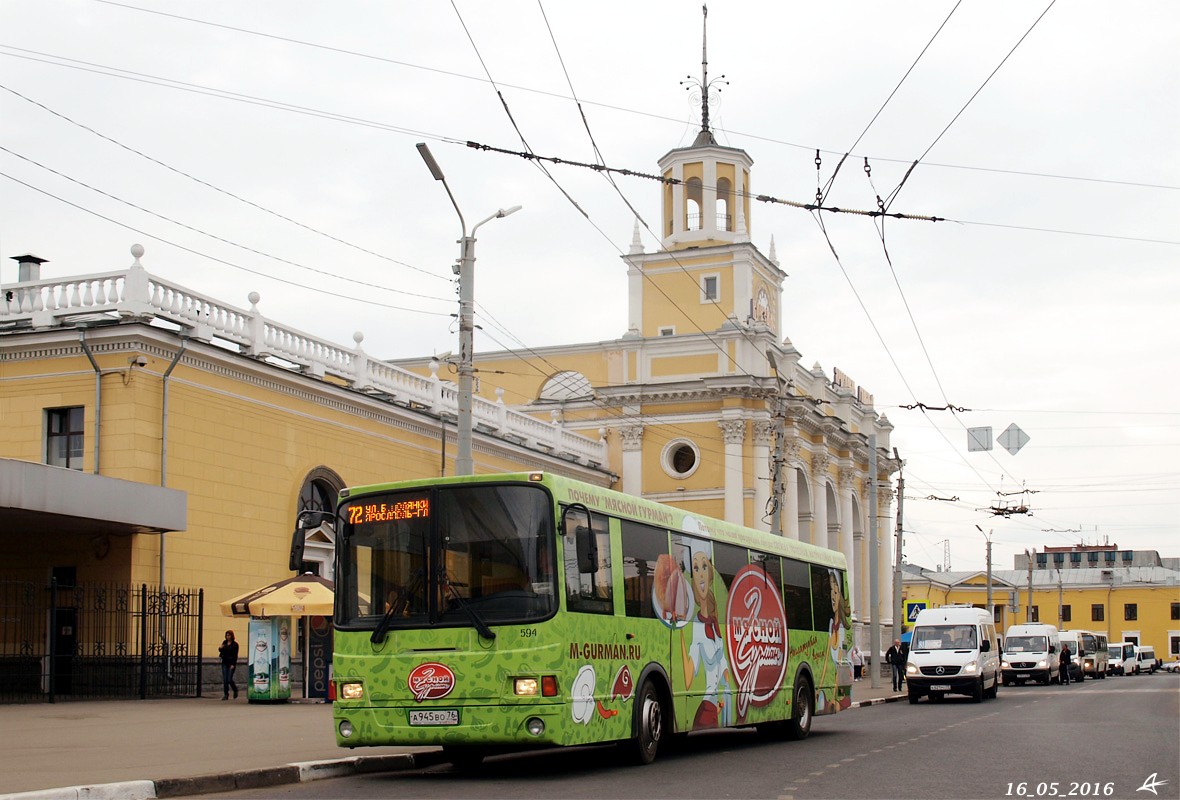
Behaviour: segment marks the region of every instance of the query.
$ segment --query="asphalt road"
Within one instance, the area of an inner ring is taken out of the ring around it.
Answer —
[[[748,730],[690,735],[683,748],[647,767],[624,766],[612,747],[585,748],[489,758],[478,775],[462,775],[445,765],[410,771],[367,775],[205,797],[278,798],[633,798],[637,800],[730,798],[784,800],[811,798],[1006,798],[1011,797],[1180,798],[1180,675],[1158,674],[1150,677],[1108,679],[1064,687],[1001,687],[999,698],[976,704],[965,698],[949,698],[940,703],[890,703],[816,719],[811,738],[801,743],[768,742]]]

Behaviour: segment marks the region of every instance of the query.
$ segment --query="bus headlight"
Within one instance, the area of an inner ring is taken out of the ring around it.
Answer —
[[[1037,664],[1037,669],[1044,669],[1048,667],[1048,661],[1045,659],[1041,659]]]
[[[906,675],[916,675],[919,671],[918,667],[911,663],[907,663],[906,668]]]
[[[537,717],[531,717],[526,722],[526,729],[528,733],[534,736],[539,736],[544,733],[545,727],[544,721]]]
[[[538,693],[538,681],[534,678],[516,678],[514,681],[514,694],[518,696],[536,696]]]
[[[1006,660],[1002,660],[1001,663],[1001,668],[1004,669],[1009,669],[1011,668],[1009,662]],[[1043,666],[1043,663],[1038,666]]]
[[[342,682],[340,685],[339,698],[346,700],[361,700],[364,696],[364,687],[362,682]]]
[[[974,674],[977,669],[977,661],[971,661],[964,666],[962,670],[962,674]]]

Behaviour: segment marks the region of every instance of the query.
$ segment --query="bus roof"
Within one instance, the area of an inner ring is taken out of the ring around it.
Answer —
[[[340,495],[341,502],[357,496],[387,491],[439,486],[490,483],[540,483],[551,491],[559,503],[580,503],[593,510],[667,529],[673,532],[699,536],[839,569],[846,568],[846,559],[843,553],[728,522],[691,513],[682,509],[565,477],[539,471],[425,478],[345,488]]]

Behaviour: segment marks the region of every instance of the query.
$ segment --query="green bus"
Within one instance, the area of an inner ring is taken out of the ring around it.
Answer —
[[[340,747],[439,745],[453,765],[470,769],[494,752],[617,741],[636,763],[649,764],[661,749],[693,729],[751,726],[783,738],[805,739],[815,717],[851,706],[850,623],[845,559],[842,554],[547,473],[532,472],[416,480],[344,489],[337,511],[333,674],[335,736]]]

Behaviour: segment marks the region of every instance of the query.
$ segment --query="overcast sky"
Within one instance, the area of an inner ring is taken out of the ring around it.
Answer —
[[[818,174],[829,206],[869,210],[888,197],[890,212],[942,217],[942,222],[888,220],[882,234],[869,218],[755,203],[750,222],[753,243],[767,253],[772,237],[784,272],[783,331],[810,365],[841,369],[875,396],[876,407],[896,425],[892,443],[905,461],[906,560],[932,567],[984,569],[984,531],[993,532],[995,569],[1012,569],[1014,553],[1083,541],[1178,555],[1180,396],[1180,3],[1065,0],[796,3],[730,1],[708,9],[709,77],[726,76],[710,106],[717,140],[751,155],[753,192],[800,203],[815,200]],[[519,156],[467,148],[466,141],[517,151],[650,173],[667,150],[690,144],[699,126],[698,95],[680,84],[701,74],[701,5],[689,2],[227,2],[0,1],[0,283],[16,281],[15,255],[31,252],[45,259],[44,278],[126,267],[138,241],[151,274],[244,309],[253,290],[266,316],[344,345],[360,330],[369,355],[398,359],[458,349],[451,265],[458,253],[459,218],[414,148],[427,141],[470,227],[502,207],[523,204],[522,212],[479,228],[476,267],[477,351],[616,339],[627,329],[625,254],[631,242],[635,211],[658,230],[660,185],[639,177],[615,177],[618,190],[588,168],[549,164],[545,173]],[[991,426],[996,436],[1013,423],[1031,438],[1020,452],[967,452],[967,428]],[[1030,515],[999,516],[988,508],[1027,505]],[[922,412],[916,404],[969,410]]]

